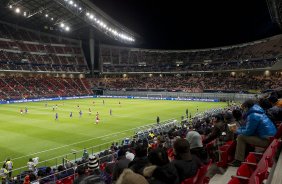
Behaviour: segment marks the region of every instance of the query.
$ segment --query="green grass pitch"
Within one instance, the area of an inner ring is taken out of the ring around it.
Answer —
[[[19,172],[27,169],[26,164],[29,158],[39,157],[41,162],[38,166],[49,166],[62,164],[62,158],[66,157],[71,160],[82,157],[82,148],[88,148],[89,153],[96,152],[108,147],[112,141],[116,141],[128,136],[132,136],[136,127],[157,122],[155,117],[159,116],[161,121],[175,118],[179,120],[182,115],[184,115],[187,107],[193,116],[198,105],[199,112],[216,107],[224,107],[227,103],[217,102],[201,102],[179,101],[153,100],[110,99],[95,98],[91,99],[85,99],[58,101],[24,103],[0,105],[1,118],[0,119],[0,158],[3,162],[7,157],[11,158],[14,164],[14,169],[24,167],[16,171],[13,175]],[[95,124],[95,116],[98,111],[100,120],[98,125]],[[28,113],[20,114],[20,109],[25,110],[26,106],[28,109]],[[79,111],[78,104],[83,112],[82,117],[79,117]],[[59,116],[58,120],[54,120],[56,111]],[[57,104],[57,109],[53,112],[52,107]],[[88,109],[91,108],[92,113],[89,116]],[[73,112],[73,117],[70,119],[70,112]],[[112,117],[109,112],[112,108]],[[76,155],[72,153],[78,151]],[[51,158],[57,157],[56,160]],[[44,106],[47,102],[47,107]],[[103,144],[99,146],[96,145]]]

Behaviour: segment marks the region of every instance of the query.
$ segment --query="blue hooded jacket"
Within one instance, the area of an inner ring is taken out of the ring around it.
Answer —
[[[236,133],[239,135],[242,134],[242,135],[251,136],[259,136],[260,138],[264,138],[268,137],[273,136],[275,135],[277,130],[273,123],[268,117],[265,113],[265,111],[258,105],[256,104],[250,108],[246,114],[247,119],[246,121],[246,125],[239,128],[238,128]]]

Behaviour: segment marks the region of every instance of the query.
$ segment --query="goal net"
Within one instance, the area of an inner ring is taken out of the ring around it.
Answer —
[[[150,99],[162,99],[163,98],[162,94],[147,94],[147,98]]]

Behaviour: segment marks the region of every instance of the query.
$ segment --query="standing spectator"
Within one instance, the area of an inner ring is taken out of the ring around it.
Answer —
[[[245,158],[245,153],[247,145],[248,144],[261,147],[266,147],[268,146],[270,141],[269,139],[270,137],[275,135],[276,131],[276,129],[274,125],[270,119],[266,115],[264,110],[252,100],[246,100],[242,105],[243,110],[246,112],[246,125],[241,127],[237,129],[232,130],[238,134],[237,141],[237,143],[235,155],[235,160],[232,164],[233,166],[238,167]]]
[[[28,170],[34,172],[36,167],[36,166],[32,158],[31,157],[27,163],[27,166]]]
[[[88,160],[89,156],[88,152],[86,148],[84,148],[83,153],[82,160],[84,161]]]
[[[159,125],[160,121],[160,119],[158,115],[156,120],[158,125]]]
[[[5,161],[5,166],[6,170],[10,173],[8,173],[8,177],[11,178],[13,166],[13,162],[9,159],[11,158],[7,158],[6,163]]]
[[[2,167],[0,170],[0,178],[2,178],[2,184],[6,184],[6,180],[8,175],[8,172],[6,168]]]

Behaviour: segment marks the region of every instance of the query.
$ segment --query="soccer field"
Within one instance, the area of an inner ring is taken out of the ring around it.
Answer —
[[[39,166],[62,164],[62,158],[67,156],[70,160],[77,158],[81,158],[83,148],[89,148],[89,153],[96,152],[108,147],[112,141],[116,141],[127,136],[132,136],[136,127],[157,122],[155,117],[160,116],[161,122],[173,118],[180,120],[180,116],[185,115],[185,110],[188,108],[193,117],[198,105],[199,112],[218,107],[224,107],[227,103],[219,102],[199,102],[155,100],[110,99],[96,98],[91,99],[85,99],[58,101],[24,103],[0,105],[1,118],[0,121],[0,138],[1,142],[0,147],[0,158],[3,162],[9,156],[14,164],[14,168],[25,167],[20,170],[26,170],[26,164],[29,158],[39,157],[40,162]],[[100,120],[99,125],[95,124],[95,116],[98,111]],[[79,118],[79,108],[82,112],[82,116]],[[55,120],[55,113],[58,113],[58,120]],[[93,113],[89,115],[89,107]],[[71,119],[70,112],[74,113]],[[71,153],[76,151],[80,151],[76,154]],[[55,105],[59,106],[53,111]],[[28,112],[24,113],[27,106]],[[23,114],[19,113],[23,108]],[[110,109],[112,109],[112,115],[110,115]],[[90,148],[96,146],[95,148]],[[57,157],[57,159],[52,158]]]

